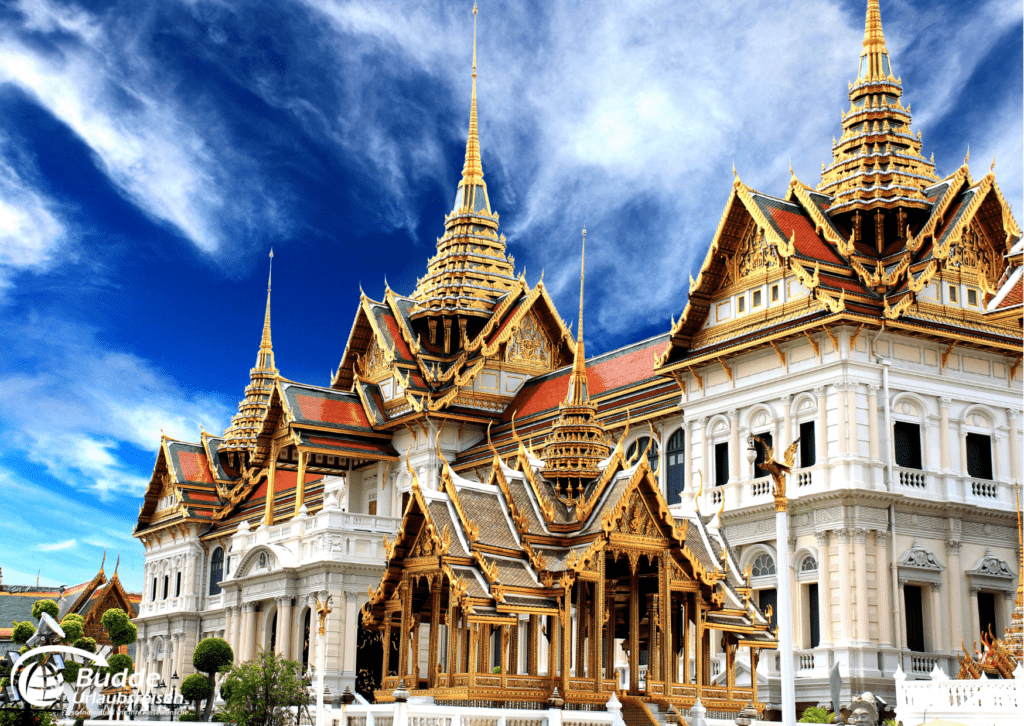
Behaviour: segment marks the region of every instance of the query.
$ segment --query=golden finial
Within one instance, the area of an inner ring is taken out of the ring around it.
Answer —
[[[994,170],[996,162],[996,157],[994,153],[992,162],[990,168],[990,173],[994,174]]]
[[[582,231],[581,271],[580,291],[579,300],[579,315],[578,336],[580,341],[582,341],[583,315],[583,303],[584,281],[585,259],[585,249],[586,229],[584,224]]]
[[[967,165],[969,161],[970,153],[969,147],[969,143],[968,142],[967,149],[967,150],[964,161],[964,165]]]
[[[789,162],[789,172],[791,175],[791,177],[795,178],[795,176],[792,165],[792,161],[790,157]]]
[[[271,334],[271,291],[273,250],[271,249],[269,256],[270,260],[268,274],[268,280],[267,297],[264,326],[259,354],[257,367],[266,368],[273,368],[273,360]]]
[[[885,50],[885,42],[880,13],[879,0],[868,0],[865,29],[865,33],[863,42],[864,52]]]
[[[732,172],[734,176],[735,179],[738,179],[738,176],[736,168],[735,159],[733,159],[732,168]]]
[[[472,180],[477,183],[483,178],[478,132],[477,107],[477,91],[476,87],[477,71],[477,19],[478,9],[474,2],[473,14],[474,18],[473,41],[472,86],[470,121],[463,175],[464,180]]]

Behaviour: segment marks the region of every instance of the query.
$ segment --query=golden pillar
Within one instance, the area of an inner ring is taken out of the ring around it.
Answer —
[[[634,569],[631,575],[630,584],[629,619],[629,638],[630,648],[629,653],[630,695],[639,695],[639,599],[638,595],[639,585],[638,573]]]
[[[597,567],[598,571],[598,577],[595,583],[591,623],[591,637],[590,650],[591,676],[594,680],[595,692],[599,694],[602,690],[602,637],[605,617],[604,612],[605,590],[604,586],[605,570],[605,558],[603,552],[598,555]]]
[[[438,648],[441,614],[440,610],[441,600],[441,584],[440,577],[437,577],[431,587],[431,615],[429,636],[427,672],[428,682],[431,688],[436,687],[436,675],[437,671],[435,667],[438,663]]]
[[[529,619],[528,634],[527,659],[527,673],[532,676],[536,676],[538,672],[538,650],[539,644],[538,640],[540,627],[540,616],[535,614],[531,614]]]

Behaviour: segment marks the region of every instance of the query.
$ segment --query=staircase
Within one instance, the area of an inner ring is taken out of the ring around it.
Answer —
[[[656,704],[649,704],[633,696],[621,696],[623,720],[627,726],[685,726],[685,722],[681,723],[679,712],[674,709]]]

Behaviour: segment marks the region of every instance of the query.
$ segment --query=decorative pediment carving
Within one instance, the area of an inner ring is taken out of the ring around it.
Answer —
[[[966,574],[973,590],[992,590],[1013,593],[1015,574],[1007,562],[998,558],[989,547],[985,553]]]
[[[915,540],[910,549],[903,554],[897,562],[899,579],[903,582],[912,581],[939,584],[941,583],[941,573],[945,569],[938,561],[934,554],[924,548]]]
[[[638,491],[634,489],[619,521],[617,531],[624,534],[647,537],[660,537],[662,533]]]
[[[541,324],[535,313],[531,311],[522,321],[507,343],[505,361],[512,363],[523,363],[551,368],[552,347],[551,343],[543,331]]]

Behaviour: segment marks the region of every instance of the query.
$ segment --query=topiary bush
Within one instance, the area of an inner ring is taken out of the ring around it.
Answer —
[[[204,675],[196,673],[185,678],[180,687],[180,692],[183,698],[194,706],[197,713],[201,703],[210,697],[213,692],[209,679]]]
[[[830,723],[834,723],[835,717],[834,713],[822,708],[812,706],[805,709],[799,720],[802,723],[816,723],[821,724]]]
[[[138,633],[137,628],[124,611],[118,608],[111,608],[106,611],[101,618],[101,622],[107,631],[111,643],[116,646],[127,645],[136,642]]]
[[[107,659],[108,664],[105,672],[109,672],[112,676],[126,670],[128,671],[127,676],[131,676],[134,671],[134,664],[130,656],[118,653],[110,656]]]
[[[193,665],[196,670],[206,674],[210,685],[210,692],[211,696],[207,698],[202,720],[208,721],[213,707],[213,696],[215,685],[215,676],[224,667],[232,664],[234,658],[231,646],[223,638],[205,638],[197,645],[193,655]]]
[[[65,641],[72,643],[80,639],[84,636],[84,621],[82,617],[76,613],[69,613],[60,621],[60,625],[65,634]]]
[[[178,718],[179,722],[196,722],[200,720],[198,713],[193,711],[189,711],[181,714]]]
[[[24,645],[36,632],[36,628],[31,622],[27,621],[21,622],[13,621],[12,641],[20,645]]]
[[[87,636],[78,639],[73,642],[73,647],[93,653],[95,653],[97,648],[95,639]]]
[[[55,621],[59,616],[59,607],[55,601],[51,599],[42,599],[34,602],[32,609],[32,617],[39,620],[43,612],[48,613]]]

